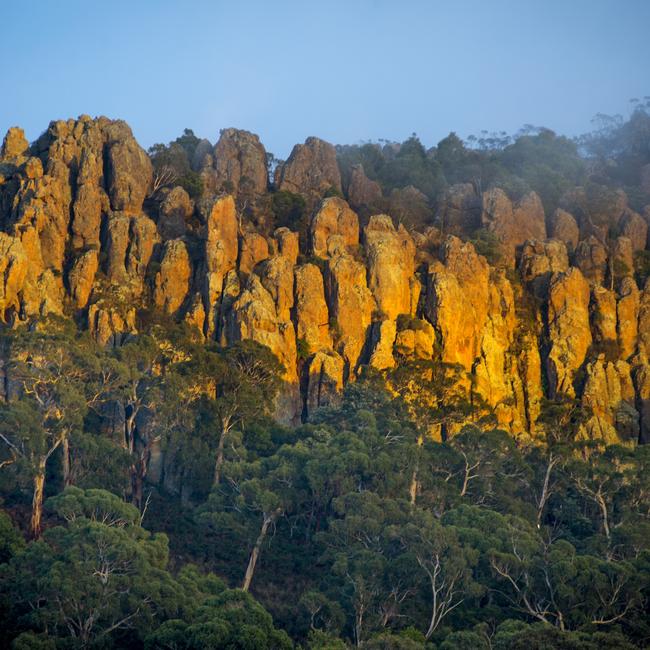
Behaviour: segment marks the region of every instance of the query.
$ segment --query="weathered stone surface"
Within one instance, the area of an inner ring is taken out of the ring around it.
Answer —
[[[102,214],[108,210],[108,199],[103,189],[97,185],[94,179],[79,185],[73,207],[72,231],[73,235],[72,243],[75,249],[83,249],[89,246],[98,246],[100,241],[100,230]]]
[[[596,237],[591,236],[584,240],[580,241],[575,251],[574,260],[575,266],[579,268],[585,278],[591,282],[599,284],[603,283],[606,277],[608,256],[605,248]]]
[[[25,155],[29,147],[29,144],[25,137],[24,131],[18,127],[11,127],[5,135],[0,153],[0,158],[5,160],[20,157]]]
[[[599,285],[595,285],[592,289],[591,309],[591,322],[593,338],[596,343],[605,344],[609,346],[617,341],[618,336],[617,331],[617,310],[616,295],[614,291],[605,288]]]
[[[379,206],[382,200],[382,191],[380,185],[375,181],[368,179],[361,164],[353,165],[347,190],[347,195],[350,205],[358,209],[363,207],[372,208]]]
[[[183,236],[186,232],[186,223],[191,217],[193,213],[194,207],[193,203],[185,189],[179,186],[176,186],[171,189],[164,189],[162,192],[162,200],[160,201],[157,224],[158,232],[163,240],[178,238]]]
[[[135,141],[128,126],[122,122],[115,122],[107,127],[108,135],[107,151],[106,156],[107,166],[105,170],[108,192],[113,210],[136,214],[141,211],[143,202],[151,186],[153,175],[153,168],[150,160],[146,153]]]
[[[395,188],[391,191],[388,202],[388,211],[394,218],[397,222],[406,224],[411,227],[416,226],[420,226],[432,220],[433,212],[429,204],[429,200],[425,194],[413,186],[410,185],[404,188]]]
[[[644,289],[640,296],[639,312],[638,319],[638,335],[639,343],[643,345],[646,355],[650,349],[650,279],[647,279]]]
[[[568,271],[569,263],[566,247],[563,241],[555,240],[540,241],[536,239],[525,243],[522,250],[519,266],[521,276],[524,282],[532,283],[532,287],[535,293],[540,296],[545,296],[550,278],[553,273]]]
[[[108,218],[107,227],[107,240],[105,245],[107,262],[106,273],[109,279],[117,284],[126,281],[126,259],[129,242],[129,238],[130,224],[131,220],[129,216],[123,213],[114,213]]]
[[[99,267],[99,252],[95,249],[90,249],[81,255],[76,259],[68,277],[68,281],[70,289],[70,295],[76,308],[80,309],[86,306],[91,295],[96,274]]]
[[[192,272],[191,264],[188,252],[184,242],[180,239],[166,241],[164,248],[160,268],[155,277],[154,296],[154,303],[168,314],[174,314],[178,312],[188,294]]]
[[[631,377],[629,365],[623,361],[605,362],[602,355],[599,359],[586,365],[586,379],[582,399],[583,403],[593,411],[593,417],[584,425],[589,438],[601,439],[610,444],[614,444],[620,441],[636,441],[639,434],[638,414],[634,408],[635,400],[635,391]]]
[[[393,349],[396,338],[397,330],[397,326],[395,320],[389,319],[373,322],[371,337],[371,348],[372,350],[369,362],[370,366],[379,370],[384,370],[396,367],[396,362],[393,353]]]
[[[139,215],[131,218],[130,225],[130,238],[126,264],[126,269],[128,274],[140,288],[145,276],[148,265],[152,257],[155,247],[160,241],[156,225],[150,218],[145,215]]]
[[[394,321],[400,313],[412,315],[411,282],[415,269],[415,245],[411,237],[402,225],[395,229],[391,218],[386,215],[372,216],[364,230],[364,237],[368,271],[368,285],[374,296],[379,311],[386,318]]]
[[[397,354],[407,359],[431,359],[434,351],[435,337],[435,332],[431,324],[424,320],[412,318],[398,318],[397,323],[397,331],[394,348]]]
[[[619,297],[617,303],[617,334],[620,353],[620,358],[626,360],[636,352],[637,344],[638,322],[640,303],[640,293],[633,278],[626,276],[621,282],[619,289]]]
[[[645,444],[650,443],[650,366],[644,351],[636,360],[636,364],[632,375],[636,394],[635,405],[640,417],[639,424],[639,442]]]
[[[212,336],[215,332],[218,308],[217,301],[223,290],[224,284],[224,279],[228,273],[236,268],[238,253],[238,224],[235,203],[232,195],[226,195],[201,206],[206,219],[204,256],[205,260],[204,302],[208,316],[208,330],[206,334]]]
[[[246,230],[242,235],[240,242],[239,263],[239,268],[240,272],[246,275],[250,274],[257,265],[269,257],[269,247],[266,238],[254,231],[250,230]]]
[[[616,277],[622,277],[631,276],[634,271],[634,262],[633,257],[634,253],[631,240],[629,238],[620,236],[616,240],[612,251],[613,259],[613,270]]]
[[[122,345],[129,335],[137,332],[135,324],[136,315],[136,311],[135,307],[128,308],[124,314],[114,307],[101,301],[90,305],[88,312],[88,327],[90,332],[93,337],[101,346],[116,347]]]
[[[304,342],[310,353],[315,352],[323,348],[331,348],[333,344],[329,328],[329,312],[325,297],[323,276],[319,268],[313,264],[305,264],[295,268],[295,311],[296,333],[297,339]]]
[[[341,193],[341,178],[336,157],[336,151],[332,145],[318,138],[310,137],[302,145],[298,144],[293,149],[287,161],[276,169],[275,185],[280,190],[308,195],[321,196],[331,188]]]
[[[264,263],[260,273],[262,284],[270,294],[274,301],[278,318],[282,321],[290,321],[290,312],[294,303],[294,278],[293,265],[290,260],[283,256],[275,256]]]
[[[200,339],[204,339],[204,332],[206,317],[205,309],[201,295],[197,292],[193,297],[184,317],[184,322],[196,331],[197,334]]]
[[[640,251],[645,249],[649,230],[648,225],[642,216],[628,208],[624,213],[619,226],[621,236],[626,237],[631,241],[632,248],[634,252]]]
[[[578,268],[572,267],[568,272],[555,274],[551,278],[549,289],[548,310],[548,334],[551,345],[547,361],[551,397],[562,393],[573,397],[575,393],[573,382],[576,372],[584,362],[586,354],[592,342],[592,337],[589,325],[589,303],[590,293],[589,284]]]
[[[300,251],[299,234],[298,232],[292,231],[285,227],[280,227],[274,233],[274,240],[276,243],[278,253],[291,261],[294,266],[297,262]]]
[[[481,217],[481,221],[484,228],[493,233],[501,244],[503,261],[508,266],[514,266],[516,248],[522,245],[526,240],[535,239],[542,240],[546,239],[545,215],[542,203],[537,194],[533,192],[528,193],[519,201],[513,204],[504,191],[498,188],[494,188],[483,193],[483,209]]]
[[[340,352],[346,362],[346,380],[354,375],[368,336],[373,312],[376,308],[376,304],[366,282],[366,267],[349,255],[340,253],[329,259],[326,284],[330,317],[334,319],[336,326],[332,332],[335,340],[335,349]]]
[[[236,194],[240,192],[258,194],[266,192],[268,184],[268,177],[266,152],[257,135],[247,131],[231,128],[221,130],[220,138],[214,149],[214,171],[216,188],[225,191]]]
[[[284,321],[278,318],[275,302],[272,296],[264,286],[257,275],[251,274],[244,289],[232,306],[229,324],[229,341],[237,341],[251,339],[268,347],[278,358],[284,367],[284,380],[292,384],[297,383],[296,357],[296,344],[294,327],[290,321]]]
[[[471,371],[474,361],[479,355],[483,329],[486,317],[489,297],[489,266],[484,258],[478,255],[471,243],[464,243],[458,238],[451,236],[446,239],[441,251],[444,264],[436,263],[430,267],[427,288],[426,310],[427,318],[434,326],[440,338],[442,362],[453,364],[460,364],[467,372]]]
[[[476,192],[471,182],[453,185],[446,189],[439,203],[437,211],[437,218],[443,235],[468,236],[481,227],[481,198]]]
[[[550,219],[550,227],[549,236],[553,239],[559,240],[564,242],[570,252],[574,251],[580,239],[580,232],[579,227],[574,217],[570,213],[558,208],[553,214]]]
[[[306,404],[308,416],[312,415],[318,407],[333,406],[338,402],[339,396],[343,388],[344,362],[340,355],[330,350],[320,350],[309,360],[308,375],[308,384]]]
[[[20,311],[20,302],[19,293],[23,288],[27,275],[30,262],[20,241],[0,231],[0,322],[6,323],[10,314]]]
[[[330,254],[330,248],[343,247],[352,248],[359,244],[359,225],[357,216],[343,199],[336,197],[331,197],[324,200],[311,221],[310,230],[311,249],[313,254],[318,257],[325,258]]]

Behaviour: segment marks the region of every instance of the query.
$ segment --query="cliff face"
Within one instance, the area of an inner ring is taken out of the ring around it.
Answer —
[[[11,328],[52,313],[79,318],[102,345],[117,345],[138,327],[138,308],[153,308],[191,326],[199,337],[226,345],[248,337],[268,346],[283,364],[285,385],[276,414],[290,424],[337,399],[338,392],[367,365],[383,372],[411,359],[440,361],[453,371],[454,380],[479,414],[492,413],[499,425],[518,437],[544,436],[544,427],[537,422],[543,397],[571,396],[589,408],[583,435],[614,441],[650,440],[650,282],[639,288],[630,272],[632,255],[646,247],[648,223],[621,201],[616,240],[606,247],[600,233],[587,230],[570,212],[558,210],[546,220],[540,199],[532,192],[515,203],[499,188],[476,195],[471,185],[450,187],[439,209],[442,231],[410,232],[388,215],[374,215],[362,222],[343,197],[322,198],[325,193],[342,191],[334,147],[313,137],[296,147],[288,160],[276,170],[276,188],[304,195],[311,213],[302,251],[298,234],[282,227],[271,233],[259,231],[239,212],[238,193],[266,195],[268,181],[265,152],[256,135],[228,128],[214,149],[204,142],[197,147],[195,166],[206,181],[204,196],[194,203],[180,186],[152,193],[152,164],[124,122],[84,117],[55,123],[30,147],[19,128],[8,131],[0,157],[0,321]],[[355,168],[346,192],[354,206],[380,200],[382,191]],[[499,245],[499,268],[489,264],[465,238],[478,226],[490,232]]]

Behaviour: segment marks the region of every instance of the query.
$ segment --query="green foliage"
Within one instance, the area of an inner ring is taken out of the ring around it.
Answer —
[[[307,241],[308,231],[308,217],[305,200],[301,195],[283,190],[272,193],[271,207],[275,220],[276,227],[286,227],[291,230],[299,232],[301,244],[301,249],[305,250]]]
[[[148,152],[154,168],[154,192],[163,187],[179,185],[187,191],[191,198],[196,199],[201,197],[203,190],[203,181],[200,174],[191,168],[191,162],[200,139],[196,137],[191,129],[185,129],[182,135],[167,145],[158,143],[149,148]]]
[[[498,265],[502,256],[501,245],[495,233],[482,227],[475,232],[471,241],[478,254],[483,255],[492,266]]]
[[[9,515],[5,512],[0,510],[0,564],[7,562],[14,556],[23,550],[25,543],[23,538],[19,531],[14,525]]]
[[[290,429],[270,421],[283,369],[269,349],[249,341],[227,348],[193,341],[184,330],[156,324],[117,349],[101,350],[59,321],[9,335],[4,342],[9,366],[25,387],[37,387],[57,408],[47,417],[27,391],[2,404],[1,432],[21,453],[4,442],[3,498],[12,518],[26,527],[38,459],[50,450],[49,436],[66,435],[46,461],[43,536],[27,545],[6,514],[0,514],[0,630],[12,647],[259,648],[344,648],[356,643],[369,648],[614,648],[641,647],[650,633],[644,614],[650,593],[650,447],[624,448],[580,441],[579,434],[590,412],[578,399],[563,397],[543,404],[539,425],[547,442],[529,448],[494,426],[488,405],[467,399],[464,370],[439,359],[406,361],[386,374],[368,369],[345,389],[338,402],[310,414],[310,423]],[[399,329],[425,329],[423,322],[404,314],[398,318]]]

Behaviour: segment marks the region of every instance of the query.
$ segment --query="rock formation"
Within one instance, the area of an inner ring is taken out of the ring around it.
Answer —
[[[437,223],[420,233],[407,226],[416,209],[432,210],[416,189],[398,188],[387,197],[359,166],[352,168],[345,187],[350,204],[340,197],[341,179],[334,147],[314,137],[295,147],[289,159],[276,170],[276,190],[299,193],[307,200],[301,234],[285,227],[275,229],[271,215],[265,151],[256,135],[233,129],[224,130],[216,146],[200,142],[191,165],[206,181],[203,196],[195,201],[178,185],[152,191],[152,165],[124,122],[85,117],[55,123],[31,146],[19,128],[9,129],[0,152],[0,320],[3,327],[20,327],[52,313],[77,319],[101,345],[118,346],[143,327],[141,317],[149,309],[194,328],[197,339],[228,345],[249,338],[269,347],[285,368],[275,415],[287,424],[310,418],[316,409],[336,402],[345,384],[355,380],[365,365],[387,374],[401,364],[423,361],[442,365],[446,377],[473,408],[516,436],[533,439],[545,430],[537,421],[544,398],[574,397],[589,413],[582,435],[611,441],[650,441],[650,279],[641,290],[639,259],[648,252],[648,221],[627,205],[624,195],[615,194],[608,233],[589,226],[584,210],[585,192],[576,188],[564,203],[572,213],[559,209],[549,216],[548,237],[540,198],[533,192],[514,202],[502,189],[491,188],[481,194],[472,183],[449,186],[436,205]],[[470,242],[488,231],[501,250],[501,263],[489,263]]]
[[[525,195],[520,201],[513,203],[502,189],[495,188],[483,194],[482,226],[495,235],[501,246],[504,263],[508,266],[514,265],[516,249],[529,239],[546,240],[545,214],[541,201],[536,193],[532,192]]]
[[[257,135],[238,129],[229,128],[223,130],[213,152],[213,184],[215,189],[236,194],[243,192],[251,194],[261,194],[267,191],[268,179],[266,152]]]
[[[328,190],[333,189],[340,194],[342,190],[340,173],[336,158],[336,151],[332,145],[318,138],[311,137],[306,140],[304,144],[295,146],[286,162],[276,168],[275,185],[279,190],[303,194],[311,198],[318,198],[323,196]]]

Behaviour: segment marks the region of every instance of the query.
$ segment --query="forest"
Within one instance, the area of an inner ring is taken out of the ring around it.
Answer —
[[[64,301],[62,311],[21,318],[26,309],[2,302],[0,338],[0,629],[2,647],[24,650],[67,648],[223,649],[388,650],[624,649],[650,648],[650,447],[644,433],[650,413],[639,388],[647,363],[639,342],[650,334],[636,315],[633,352],[619,323],[612,340],[593,334],[565,389],[542,363],[535,429],[503,422],[503,409],[516,411],[519,392],[495,402],[477,387],[479,361],[451,360],[447,336],[431,316],[432,288],[410,314],[388,315],[376,305],[367,328],[381,342],[381,323],[394,321],[389,364],[379,365],[361,341],[356,360],[348,351],[343,313],[324,322],[346,365],[336,391],[312,386],[314,349],[308,329],[296,335],[292,362],[253,335],[230,337],[235,317],[217,315],[213,324],[197,327],[189,319],[191,296],[183,294],[172,309],[164,256],[147,262],[139,302],[109,286],[112,260],[101,249],[93,292],[122,315],[133,306],[132,332],[112,330],[111,339],[99,340],[86,307]],[[263,191],[246,175],[211,188],[205,164],[197,164],[202,141],[189,129],[174,142],[149,149],[153,174],[143,211],[162,215],[161,201],[180,186],[198,207],[209,193],[235,195],[238,218],[266,237],[282,228],[298,233],[297,263],[323,269],[327,292],[337,289],[333,258],[317,255],[313,216],[321,199],[352,199],[353,177],[362,167],[366,193],[355,209],[366,226],[378,212],[388,212],[405,232],[429,233],[421,245],[432,268],[447,262],[443,254],[449,188],[468,183],[475,197],[498,187],[514,202],[535,191],[547,217],[568,206],[601,235],[609,256],[596,283],[615,293],[620,286],[649,287],[650,255],[645,244],[623,263],[614,251],[621,194],[634,215],[650,202],[650,103],[646,98],[626,120],[599,115],[594,132],[573,140],[530,125],[514,136],[484,133],[463,141],[454,133],[427,150],[415,135],[402,143],[380,142],[335,147],[342,187],[322,187],[319,195],[286,189],[286,163],[266,153]],[[516,278],[523,267],[514,265],[498,277],[514,286],[517,328],[506,348],[513,359],[523,358],[533,337],[544,358],[555,358],[548,285]],[[634,358],[632,398],[620,397],[610,427],[617,439],[592,434],[610,416],[589,390],[589,377],[604,363],[616,368]],[[463,222],[459,237],[474,247],[493,283],[507,253],[497,231]],[[198,281],[201,209],[192,205],[182,237],[162,237],[164,255],[182,238],[189,252],[188,286]],[[277,413],[295,383],[300,407],[292,422]],[[75,243],[66,244],[58,276],[68,291]],[[420,356],[398,342],[430,332],[430,351]],[[371,265],[373,248],[354,248],[357,263]],[[219,309],[237,304],[224,279]],[[606,331],[591,305],[586,330]],[[132,221],[129,237],[143,247]],[[253,265],[244,274],[257,287]],[[82,255],[98,252],[84,241]],[[277,313],[284,309],[276,286]],[[294,302],[285,309],[296,321]]]

